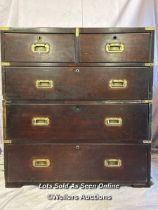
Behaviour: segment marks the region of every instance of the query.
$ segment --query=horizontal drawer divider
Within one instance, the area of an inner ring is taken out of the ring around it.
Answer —
[[[44,100],[11,100],[13,101],[7,100],[3,100],[3,103],[7,105],[8,104],[26,105],[27,104],[28,106],[33,104],[40,105],[80,105],[96,105],[113,104],[145,104],[152,103],[152,100],[110,100],[86,101],[87,100],[83,101],[70,100],[72,101],[62,100],[45,100],[45,102],[42,101]]]
[[[145,140],[139,140],[137,142],[129,141],[128,140],[128,144],[125,140],[123,140],[119,142],[112,141],[106,142],[96,143],[98,142],[83,142],[75,141],[77,142],[71,141],[73,142],[68,141],[66,142],[62,140],[57,140],[52,142],[52,140],[45,140],[41,141],[43,140],[38,141],[34,140],[36,141],[23,140],[21,141],[18,139],[11,139],[13,140],[9,140],[9,142],[5,143],[6,140],[3,141],[5,145],[15,144],[19,144],[26,145],[33,144],[37,145],[38,144],[43,145],[47,144],[54,145],[78,145],[80,146],[85,145],[89,145],[89,144],[93,146],[96,145],[137,145],[150,146],[151,144],[151,140],[146,140],[144,141],[148,141],[148,143],[146,142],[147,143],[142,142]]]
[[[50,62],[14,62],[2,61],[1,64],[2,67],[5,68],[8,66],[13,67],[19,67],[17,66],[26,67],[32,67],[36,66],[45,67],[56,67],[60,66],[67,67],[67,66],[74,67],[90,67],[88,66],[97,67],[130,67],[143,67],[148,65],[146,64],[150,64],[147,66],[151,67],[148,69],[151,69],[154,64],[153,63],[149,63],[139,62],[140,63],[135,62],[131,63],[132,62],[123,62],[117,63],[119,62],[114,63],[102,62],[103,63],[98,62],[94,62],[92,63],[88,62],[84,63],[85,62],[81,63],[77,62],[78,63],[70,63],[60,62],[56,63]]]

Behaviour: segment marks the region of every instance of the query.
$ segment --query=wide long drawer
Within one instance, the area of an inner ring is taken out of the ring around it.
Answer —
[[[144,185],[149,184],[150,176],[150,160],[149,155],[150,151],[148,146],[144,145],[117,145],[107,144],[109,145],[101,144],[81,144],[79,145],[71,144],[14,144],[5,146],[5,157],[7,161],[5,164],[6,170],[5,172],[6,184],[14,186],[21,184],[28,184],[44,182],[107,182],[121,184],[135,184]]]
[[[53,142],[65,141],[64,142],[70,141],[74,142],[78,141],[85,142],[106,142],[110,140],[111,142],[116,141],[118,142],[123,141],[135,141],[147,139],[149,138],[149,108],[148,104],[115,104],[81,103],[80,105],[74,104],[6,104],[6,139],[15,139],[20,141],[25,140],[33,141],[44,140],[50,140]]]
[[[120,100],[137,100],[150,99],[152,94],[152,70],[146,67],[75,67],[9,67],[5,67],[4,70],[4,76],[5,88],[3,94],[8,99],[38,99],[43,100],[47,99],[52,100]]]
[[[15,62],[75,62],[75,35],[70,33],[71,34],[62,34],[58,33],[54,34],[50,34],[30,33],[4,33],[3,36],[3,44],[2,42],[3,50],[3,55],[2,60],[4,61]]]
[[[85,33],[87,34],[81,33],[79,38],[80,54],[80,62],[151,62],[154,60],[153,59],[152,33],[119,33],[97,34],[87,33],[89,32]]]

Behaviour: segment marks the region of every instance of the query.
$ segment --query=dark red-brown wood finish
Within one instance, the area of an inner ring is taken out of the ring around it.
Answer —
[[[90,100],[142,100],[151,99],[152,88],[151,85],[152,71],[147,67],[7,67],[4,69],[4,73],[6,84],[6,86],[4,94],[7,99],[26,100],[34,99],[41,100],[85,100],[83,101]],[[41,80],[47,81],[45,88],[38,87],[36,83]],[[52,87],[48,87],[50,82],[53,83]]]
[[[4,57],[6,61],[29,62],[75,62],[75,38],[74,34],[44,34],[46,35],[38,34],[33,34],[5,33],[4,37],[5,43],[5,52]],[[44,52],[40,53],[36,52],[36,48],[38,47],[42,47],[41,44],[48,44],[49,51]]]
[[[150,48],[151,38],[150,33],[146,33],[119,34],[115,33],[117,34],[81,34],[80,39],[79,37],[80,57],[80,62],[127,62],[125,63],[132,62],[150,62],[151,60],[151,50],[150,52],[151,46]],[[114,52],[116,51],[107,52],[106,47],[107,43],[116,44],[123,44],[124,48],[124,50],[120,53]]]
[[[7,126],[6,131],[6,139],[16,139],[20,141],[25,140],[38,142],[40,140],[51,140],[51,142],[61,142],[59,141],[68,142],[69,140],[72,142],[106,142],[110,140],[110,142],[133,141],[137,141],[141,139],[148,139],[148,125],[149,121],[148,110],[149,109],[148,104],[115,104],[97,105],[89,104],[80,105],[46,104],[26,104],[22,105],[12,104],[10,105],[6,105],[6,122]],[[42,124],[33,124],[33,119],[35,118],[43,120]],[[49,124],[47,123],[46,118],[50,119],[49,120]]]
[[[80,145],[70,144],[42,144],[42,146],[39,144],[16,144],[6,146],[6,157],[8,161],[6,168],[7,182],[8,184],[17,182],[22,184],[26,182],[30,184],[33,182],[37,183],[46,182],[46,183],[51,182],[113,182],[119,184],[129,184],[136,183],[144,185],[149,181],[148,172],[149,158],[148,160],[149,151],[149,147],[142,145],[124,145],[114,145],[110,144],[106,145],[102,144],[84,144]],[[38,167],[38,165],[35,166],[33,163],[34,160],[49,160],[50,162],[49,167]],[[121,160],[120,165],[113,167],[108,167],[105,161],[110,159]]]
[[[11,28],[1,31],[1,42],[3,93],[3,127],[5,155],[5,181],[6,187],[17,187],[27,184],[34,184],[52,182],[109,182],[123,185],[150,186],[150,159],[151,115],[152,83],[153,69],[152,65],[154,56],[154,31],[150,28],[83,28],[79,29],[71,28]]]
[[[75,29],[49,29],[41,28],[35,33],[36,29],[28,30],[24,29],[18,30],[11,30],[6,32],[2,32],[2,60],[12,62],[53,62],[61,62],[59,63],[68,62],[86,62],[84,63],[91,62],[104,62],[111,63],[115,62],[120,63],[132,63],[153,62],[153,31],[142,28],[137,30],[137,28],[134,29],[130,28],[119,29],[115,28],[111,29],[81,29],[79,37],[75,37]],[[36,48],[40,48],[40,47],[44,48],[43,49],[40,54]],[[108,44],[112,44],[109,49],[110,51],[108,52],[106,47]],[[124,48],[118,52],[120,46]],[[39,44],[45,45],[43,47]],[[118,49],[112,48],[114,47],[118,48]]]

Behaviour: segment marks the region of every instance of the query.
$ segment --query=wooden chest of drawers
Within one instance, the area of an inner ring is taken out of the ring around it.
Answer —
[[[35,28],[31,29],[17,28],[10,29],[1,31],[2,55],[3,103],[4,122],[5,174],[6,187],[17,187],[26,184],[32,184],[58,182],[108,182],[123,185],[150,186],[150,159],[152,87],[154,32],[151,28],[78,28],[61,29],[57,28]]]

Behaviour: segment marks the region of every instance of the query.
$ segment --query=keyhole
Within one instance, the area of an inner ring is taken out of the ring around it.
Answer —
[[[75,69],[75,72],[78,73],[81,71],[79,69]]]
[[[76,111],[80,111],[80,107],[78,106],[75,107]]]
[[[76,145],[76,150],[79,150],[80,148],[80,146],[78,145]]]
[[[117,36],[113,36],[113,39],[117,39]]]
[[[37,41],[42,41],[42,37],[40,36],[39,35],[37,39],[39,40]]]

